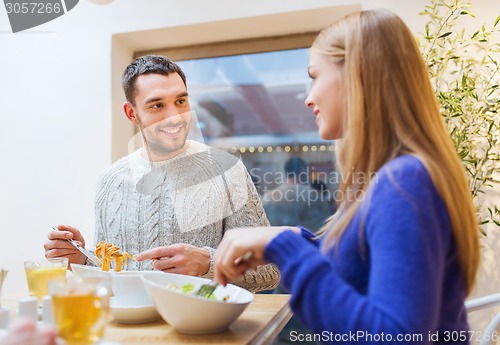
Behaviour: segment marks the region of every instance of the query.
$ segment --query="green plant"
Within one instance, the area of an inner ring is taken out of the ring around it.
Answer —
[[[474,17],[470,3],[464,3],[458,0],[432,0],[421,14],[429,18],[423,34],[418,39],[424,58],[428,65],[432,82],[435,88],[443,116],[447,125],[456,148],[468,174],[471,192],[477,209],[481,232],[486,235],[484,228],[486,224],[500,228],[500,208],[492,199],[491,194],[499,190],[500,158],[500,46],[498,40],[500,16],[496,18],[491,29],[484,26],[471,34],[467,33],[461,20],[466,17]]]

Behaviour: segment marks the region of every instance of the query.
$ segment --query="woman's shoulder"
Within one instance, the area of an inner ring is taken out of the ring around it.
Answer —
[[[376,183],[379,182],[386,183],[390,181],[394,182],[398,182],[406,184],[433,184],[429,173],[422,160],[417,155],[402,155],[395,158],[383,165],[375,175],[374,178]]]
[[[416,155],[409,154],[405,154],[396,157],[385,164],[381,168],[378,172],[385,173],[390,172],[402,174],[414,173],[423,173],[428,175],[427,171],[421,159]]]
[[[422,204],[432,204],[434,205],[441,204],[441,198],[423,161],[415,155],[401,155],[391,160],[381,167],[371,181],[371,193],[374,201],[389,200],[404,202],[408,202],[413,205]]]
[[[402,155],[388,162],[378,171],[376,180],[373,180],[362,208],[366,215],[366,234],[372,238],[380,235],[383,242],[391,232],[396,237],[402,237],[417,242],[427,238],[438,242],[438,237],[447,242],[451,233],[451,225],[447,208],[428,171],[423,160],[414,155]]]

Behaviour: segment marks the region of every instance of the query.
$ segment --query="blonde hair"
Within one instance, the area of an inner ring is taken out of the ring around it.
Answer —
[[[355,179],[355,173],[371,176],[390,160],[401,154],[415,154],[426,168],[448,211],[466,289],[468,294],[473,287],[479,262],[479,232],[476,214],[464,169],[456,153],[441,115],[434,91],[430,83],[428,71],[412,33],[399,17],[386,10],[371,10],[351,14],[321,31],[310,50],[326,55],[343,70],[346,99],[346,112],[344,116],[344,138],[337,142],[338,161],[343,178],[338,195],[344,197],[339,202],[339,210],[324,226],[321,233],[325,236],[325,249],[341,236],[353,218],[361,203],[353,194],[360,191],[366,191],[371,179]]]

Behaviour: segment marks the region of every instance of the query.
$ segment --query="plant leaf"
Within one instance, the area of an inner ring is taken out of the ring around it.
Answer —
[[[447,32],[437,37],[439,38],[443,38],[448,36],[452,34],[452,32],[451,31]]]

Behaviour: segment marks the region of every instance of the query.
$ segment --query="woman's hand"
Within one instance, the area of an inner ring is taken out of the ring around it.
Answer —
[[[279,234],[286,230],[292,230],[300,234],[300,229],[291,227],[254,227],[250,228],[237,228],[226,232],[223,239],[217,249],[213,264],[215,269],[214,280],[224,285],[235,280],[249,269],[254,269],[260,265],[266,264],[264,257],[264,251],[269,242]],[[240,260],[249,252],[253,252],[253,256],[248,260],[244,262]]]

